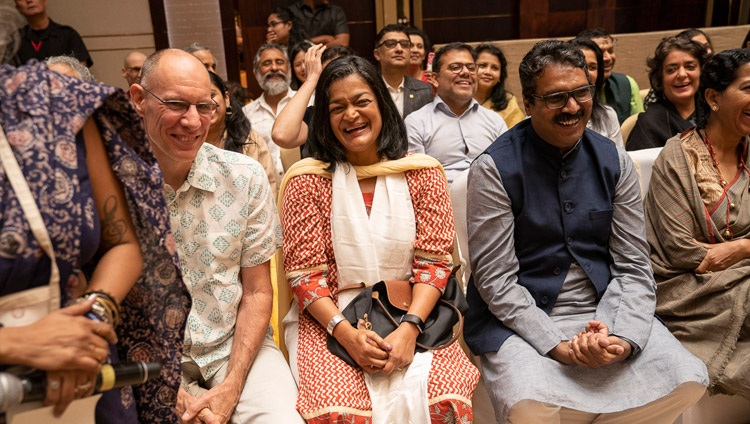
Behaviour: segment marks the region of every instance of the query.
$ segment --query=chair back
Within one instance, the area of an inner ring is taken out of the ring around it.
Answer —
[[[636,167],[636,169],[639,175],[642,196],[644,199],[648,191],[650,179],[652,172],[653,163],[660,153],[663,148],[657,147],[658,148],[645,149],[628,152]]]
[[[627,145],[628,138],[637,121],[639,114],[634,114],[625,119],[621,125],[621,129],[622,137],[624,145]]]

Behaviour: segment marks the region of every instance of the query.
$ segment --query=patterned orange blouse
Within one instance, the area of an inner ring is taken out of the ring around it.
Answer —
[[[337,270],[331,237],[332,181],[322,176],[312,175],[301,175],[290,180],[286,188],[282,205],[282,213],[284,264],[288,279],[301,311],[317,299],[328,296],[337,302]],[[416,235],[412,282],[429,284],[441,290],[445,287],[451,270],[454,233],[452,209],[445,178],[440,168],[427,168],[405,172],[411,195],[416,217]]]

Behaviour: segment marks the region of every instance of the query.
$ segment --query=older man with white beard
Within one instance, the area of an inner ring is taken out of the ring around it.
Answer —
[[[253,67],[255,76],[260,86],[264,90],[263,94],[254,101],[244,107],[243,111],[250,121],[253,129],[265,138],[279,175],[284,172],[280,158],[280,149],[273,141],[271,135],[273,125],[276,118],[296,92],[289,88],[291,77],[291,70],[285,47],[275,43],[269,43],[260,47],[254,58]]]

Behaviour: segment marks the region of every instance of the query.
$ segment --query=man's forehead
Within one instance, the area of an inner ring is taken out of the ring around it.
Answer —
[[[604,46],[610,46],[612,43],[612,38],[609,36],[602,36],[600,37],[592,38],[592,42],[593,40],[597,45],[601,47]]]
[[[458,59],[462,59],[465,62],[472,62],[474,61],[473,57],[470,52],[464,49],[451,49],[453,50],[446,51],[443,56],[441,63],[446,63],[446,64]]]
[[[406,33],[398,31],[389,31],[391,32],[386,32],[383,36],[380,41],[388,40],[392,39],[397,40],[410,40],[409,36]]]
[[[260,58],[261,62],[262,61],[269,59],[275,59],[280,58],[286,61],[286,57],[282,51],[278,49],[274,48],[269,48],[261,53]]]
[[[573,89],[578,87],[564,87],[572,82],[576,85],[584,85],[589,83],[584,69],[579,67],[573,66],[569,64],[552,62],[546,66],[536,79],[537,93],[541,93]]]
[[[154,73],[152,80],[155,87],[175,92],[187,91],[191,91],[191,94],[210,95],[210,89],[211,85],[209,75],[203,64],[191,55],[190,57],[180,56],[168,56],[163,58],[159,63]]]

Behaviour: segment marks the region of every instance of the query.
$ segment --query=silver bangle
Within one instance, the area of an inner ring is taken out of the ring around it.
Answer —
[[[329,335],[333,336],[333,332],[336,326],[343,321],[347,320],[346,319],[343,315],[339,314],[336,314],[338,315],[333,316],[327,325],[327,331]]]

